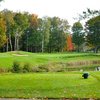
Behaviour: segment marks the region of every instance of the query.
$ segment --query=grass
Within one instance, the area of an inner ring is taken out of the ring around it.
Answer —
[[[29,73],[25,74],[21,73],[17,74],[13,73],[4,73],[0,74],[0,98],[44,98],[64,98],[62,97],[69,98],[100,98],[100,72],[95,72],[91,71],[88,79],[83,79],[82,76],[82,72],[75,72],[75,69],[76,70],[80,70],[81,68],[84,70],[90,70],[90,68],[94,70],[96,66],[99,66],[100,64],[100,53],[96,54],[92,53],[49,53],[33,53],[18,51],[19,52],[14,52],[0,53],[0,69],[2,73],[2,68],[9,69],[11,69],[14,61],[18,61],[22,64],[25,63],[29,62],[28,63],[32,64],[33,67],[43,65],[44,69],[48,64],[48,69],[50,66],[52,71],[53,67],[55,71],[57,67],[59,70],[60,66],[62,69],[62,65],[65,66],[68,64],[67,66],[68,66],[67,70],[71,71],[73,70],[74,72],[54,72],[44,73],[46,72],[40,73]],[[99,62],[97,64],[95,63],[89,63],[92,62],[97,62],[95,61]],[[86,63],[85,65],[81,65],[82,63]]]
[[[50,54],[46,53],[31,53],[19,51],[20,52],[14,52],[0,53],[0,67],[3,68],[11,68],[14,61],[18,61],[22,63],[28,62],[29,63],[33,65],[31,66],[36,66],[50,63],[55,62],[65,62],[63,63],[71,62],[84,61],[88,61],[86,60],[91,61],[96,60],[100,60],[100,54],[86,53],[48,53]]]
[[[64,98],[62,97],[69,98],[100,98],[100,72],[90,72],[90,75],[88,79],[83,79],[82,77],[82,73],[80,72],[69,72],[65,73],[37,73],[31,74],[33,73],[27,74],[14,74],[10,73],[6,74],[0,74],[0,97],[18,98],[46,98],[44,97],[53,98]]]

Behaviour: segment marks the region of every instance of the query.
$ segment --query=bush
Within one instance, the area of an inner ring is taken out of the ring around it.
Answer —
[[[31,64],[28,63],[24,63],[24,64],[17,61],[14,61],[13,64],[12,68],[12,72],[17,73],[22,73],[31,72],[32,71]],[[22,67],[22,65],[23,65],[23,66]]]
[[[17,73],[21,72],[21,66],[19,62],[18,61],[14,61],[13,63],[12,70],[13,72]]]
[[[31,66],[29,63],[25,63],[23,67],[23,71],[24,73],[29,72],[31,72],[32,71]]]

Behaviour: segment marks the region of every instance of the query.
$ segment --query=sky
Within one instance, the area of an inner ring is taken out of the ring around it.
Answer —
[[[64,19],[67,19],[70,25],[74,23],[76,20],[74,18],[78,17],[79,14],[82,14],[83,11],[86,11],[87,8],[90,8],[92,10],[100,10],[100,0],[4,0],[4,1],[0,3],[0,10],[7,9],[14,11],[25,11],[31,13],[37,14],[40,18],[41,17],[47,16],[52,17],[56,16]]]

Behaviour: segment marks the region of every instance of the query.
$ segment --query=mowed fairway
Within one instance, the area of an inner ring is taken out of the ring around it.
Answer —
[[[33,97],[42,98],[47,98],[45,97],[52,98],[64,98],[62,97],[71,98],[100,98],[100,72],[90,72],[90,75],[88,79],[83,79],[82,77],[82,73],[80,72],[68,72],[64,73],[42,73],[18,74],[11,74],[13,73],[5,74],[0,74],[0,97],[4,97],[23,98],[35,98]]]

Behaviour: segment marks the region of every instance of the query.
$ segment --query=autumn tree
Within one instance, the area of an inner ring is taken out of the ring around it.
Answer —
[[[77,48],[76,48],[79,53],[80,50],[81,43],[82,45],[85,41],[84,35],[85,37],[85,35],[83,31],[83,27],[81,23],[79,22],[77,22],[73,24],[72,29],[73,34],[72,35],[72,40],[74,44],[75,42],[75,44]]]
[[[6,23],[1,12],[0,13],[0,47],[4,46],[4,45],[6,42],[6,33],[5,35],[6,31]]]
[[[72,38],[71,34],[68,34],[66,40],[67,44],[66,42],[67,46],[66,50],[67,48],[67,51],[73,51],[74,50],[74,46],[72,42]]]
[[[6,51],[12,50],[10,51],[17,50],[21,50],[35,52],[59,52],[63,51],[63,49],[65,45],[66,41],[66,36],[69,28],[69,24],[68,24],[67,20],[63,19],[58,18],[60,17],[55,17],[51,18],[49,17],[37,18],[39,17],[35,14],[31,14],[24,12],[25,13],[17,12],[13,12],[6,9],[2,11],[0,15],[0,35],[2,35],[0,39],[4,42],[0,42],[1,46],[4,46],[5,43],[5,47]]]
[[[6,30],[7,42],[7,46],[6,48],[7,52],[9,48],[12,52],[13,49],[13,46],[12,39],[14,35],[13,29],[14,27],[13,28],[14,24],[14,18],[13,20],[14,15],[13,12],[6,9],[2,11],[2,12],[4,16],[4,18],[6,22]],[[10,45],[10,46],[9,47],[9,45]]]

